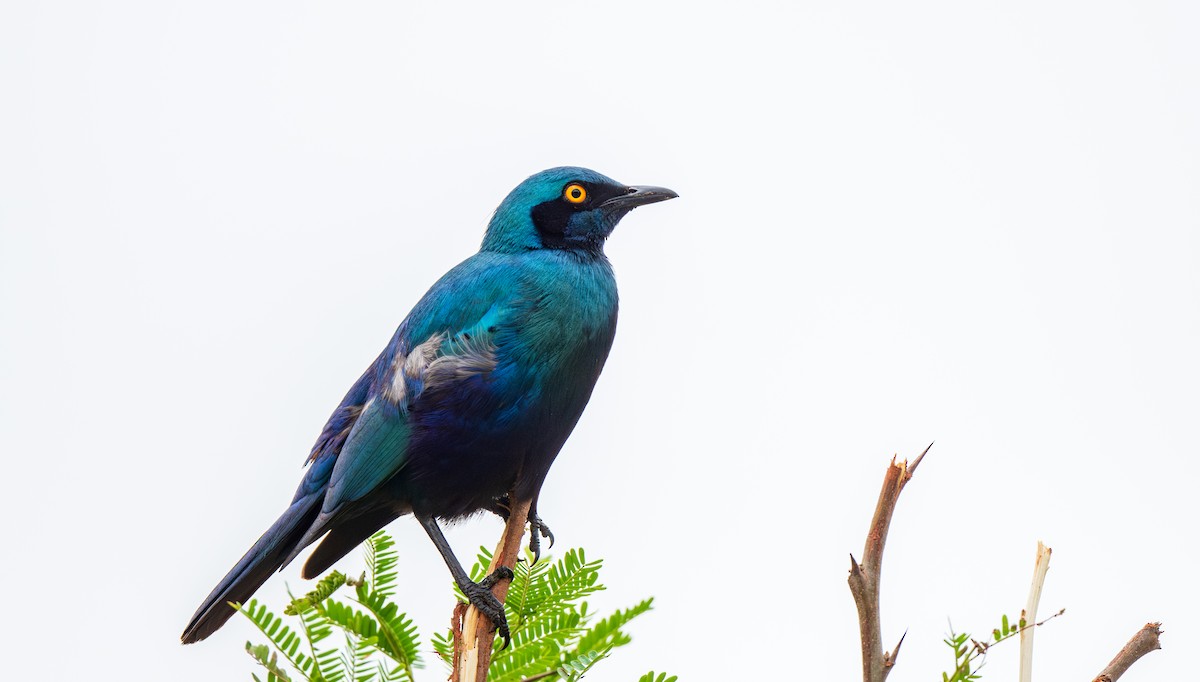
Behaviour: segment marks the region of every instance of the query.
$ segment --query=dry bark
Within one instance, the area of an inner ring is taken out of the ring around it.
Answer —
[[[1163,632],[1160,628],[1161,623],[1146,623],[1129,641],[1101,673],[1092,682],[1116,682],[1135,662],[1148,653],[1161,648],[1158,636]]]

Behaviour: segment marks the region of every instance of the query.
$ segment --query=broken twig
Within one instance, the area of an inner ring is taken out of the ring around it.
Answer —
[[[1161,648],[1158,636],[1162,634],[1161,623],[1148,623],[1136,633],[1099,675],[1092,682],[1116,682],[1135,662],[1148,653]]]
[[[1033,647],[1035,628],[1025,628],[1024,623],[1036,623],[1037,611],[1045,579],[1048,571],[1052,550],[1039,541],[1037,548],[1034,573],[1026,606],[1021,615],[1020,648],[1019,682],[1031,682]]]

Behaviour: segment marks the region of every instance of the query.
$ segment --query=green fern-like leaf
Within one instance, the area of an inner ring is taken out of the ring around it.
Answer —
[[[306,680],[310,680],[313,662],[309,656],[299,650],[304,639],[288,626],[283,624],[282,619],[252,598],[248,605],[238,607],[240,611],[266,636],[277,651],[282,654],[291,666],[301,673]]]
[[[453,647],[453,634],[448,630],[443,633],[435,633],[431,639],[431,643],[435,652],[439,658],[448,668],[452,665]]]
[[[325,616],[336,627],[360,639],[378,640],[379,630],[376,620],[370,614],[343,603],[331,600],[321,606]]]
[[[557,679],[578,680],[616,647],[626,644],[631,640],[622,628],[634,618],[650,610],[653,600],[646,600],[592,624],[594,616],[584,598],[603,589],[597,578],[602,562],[588,560],[582,550],[570,550],[559,561],[533,564],[531,556],[517,565],[506,603],[506,610],[512,634],[512,646],[494,653],[488,679],[498,682],[518,682],[527,678],[551,674]],[[443,638],[444,646],[449,647],[449,638]]]
[[[605,588],[597,582],[602,561],[588,562],[582,550],[572,549],[565,553],[563,557],[543,571],[534,572],[530,568],[528,585],[512,609],[505,607],[512,619],[510,630],[516,625],[512,636],[536,636],[545,632],[541,622],[563,617],[569,611],[574,609],[573,604]],[[518,604],[522,612],[514,611]]]
[[[332,571],[320,580],[314,589],[299,598],[293,598],[284,611],[285,615],[297,615],[303,610],[313,607],[331,597],[336,590],[350,582],[345,575],[337,571]]]
[[[652,609],[653,598],[648,598],[625,610],[619,610],[607,618],[600,621],[589,628],[580,638],[575,648],[575,653],[580,654],[591,651],[599,651],[608,650],[629,643],[632,639],[621,629],[635,618],[647,612]]]
[[[347,669],[352,671],[351,679],[355,682],[372,682],[382,671],[386,672],[386,668],[374,656],[376,649],[372,640],[360,640],[356,642],[352,636],[347,635],[345,651]]]
[[[611,649],[601,651],[588,651],[566,660],[558,669],[558,675],[567,682],[577,682],[598,662],[608,656]]]
[[[401,612],[395,603],[388,601],[387,597],[379,592],[369,591],[367,585],[359,585],[357,589],[358,602],[371,614],[378,626],[375,646],[383,653],[400,665],[411,680],[413,669],[422,667],[419,653],[420,643],[417,628],[411,619]]]
[[[668,677],[666,673],[659,673],[657,677],[655,677],[655,671],[650,671],[641,677],[638,682],[677,682],[677,676],[672,676]]]
[[[289,597],[293,598],[288,608],[296,611],[301,623],[301,628],[307,642],[313,666],[310,670],[312,682],[341,682],[345,679],[348,670],[344,658],[337,649],[320,649],[317,645],[333,633],[333,627],[319,602],[313,602],[314,594],[322,589],[319,584],[318,589],[302,598],[296,599],[289,590]],[[329,580],[332,574],[320,582],[332,585],[337,581]]]
[[[562,650],[558,642],[552,641],[535,641],[522,646],[512,645],[512,653],[502,652],[506,655],[498,658],[494,655],[489,667],[488,682],[516,682],[553,671],[560,665],[562,658]]]
[[[395,548],[395,540],[384,531],[380,530],[370,537],[364,546],[365,555],[370,583],[373,590],[383,596],[389,598],[394,594],[398,573],[399,553]]]
[[[505,605],[506,615],[509,620],[510,628],[520,629],[528,617],[533,615],[536,605],[533,600],[534,594],[533,586],[544,581],[547,573],[550,569],[550,564],[548,560],[534,563],[532,554],[526,553],[526,560],[517,564],[514,571],[514,578],[510,585]]]
[[[283,668],[279,665],[278,654],[266,645],[254,645],[247,640],[245,647],[248,654],[267,670],[268,676],[267,682],[291,682],[291,678]],[[251,675],[257,680],[257,676]]]

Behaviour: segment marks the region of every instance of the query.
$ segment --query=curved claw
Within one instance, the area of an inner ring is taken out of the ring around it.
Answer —
[[[552,548],[555,542],[555,537],[547,525],[539,519],[537,521],[537,527],[540,533],[549,540],[548,548]]]
[[[549,538],[549,547],[552,548],[555,541],[554,535],[546,524],[536,514],[531,514],[530,521],[530,539],[528,547],[530,551],[534,556],[533,563],[537,563],[540,558],[541,541],[541,537]]]

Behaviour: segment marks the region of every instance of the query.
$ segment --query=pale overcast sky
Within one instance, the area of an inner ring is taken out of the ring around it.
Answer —
[[[820,3],[50,2],[6,2],[0,12],[0,433],[8,463],[4,638],[6,679],[248,680],[253,663],[240,649],[253,630],[238,619],[204,643],[184,648],[177,637],[203,596],[287,504],[322,422],[427,286],[476,249],[489,213],[513,185],[546,166],[584,165],[628,183],[668,185],[682,197],[627,217],[608,244],[623,296],[617,341],[589,408],[549,476],[540,506],[563,548],[581,545],[608,562],[596,608],[613,610],[654,594],[657,608],[630,628],[635,639],[588,679],[627,681],[654,667],[690,681],[767,679],[854,680],[861,665],[846,556],[859,552],[887,461],[937,443],[898,506],[884,566],[884,640],[908,636],[892,682],[936,679],[951,663],[941,639],[950,627],[983,634],[1024,605],[1038,539],[1055,548],[1042,608],[1068,613],[1037,633],[1038,680],[1091,679],[1145,621],[1164,621],[1164,648],[1137,664],[1124,680],[1184,679],[1194,674],[1200,600],[1194,584],[1200,359],[1200,6],[1190,2]],[[427,635],[447,625],[452,600],[445,565],[410,517],[391,525],[405,557],[400,601]],[[480,517],[449,535],[461,557],[498,537],[499,521]],[[984,680],[1015,679],[1017,648],[1007,645],[990,657]],[[294,564],[259,593],[280,604],[286,584],[305,589]],[[432,659],[422,680],[444,679]]]

